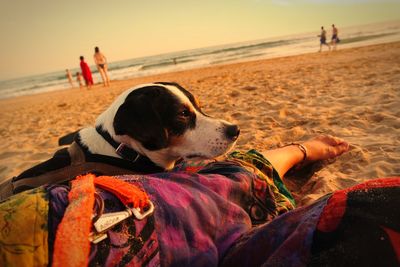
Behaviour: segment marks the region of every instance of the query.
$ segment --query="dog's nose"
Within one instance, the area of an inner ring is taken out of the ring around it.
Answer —
[[[238,138],[240,131],[239,127],[236,125],[229,125],[228,127],[227,125],[225,132],[227,137],[233,141],[234,141]]]

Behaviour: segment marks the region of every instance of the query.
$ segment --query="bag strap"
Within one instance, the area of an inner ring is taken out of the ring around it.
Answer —
[[[11,179],[5,182],[0,185],[0,201],[1,201],[17,193],[46,184],[51,184],[67,182],[79,175],[89,173],[99,173],[103,175],[113,175],[136,174],[140,174],[139,172],[114,166],[106,163],[98,162],[86,162],[84,153],[78,145],[74,141],[68,149],[71,159],[71,165],[36,176],[17,180]]]
[[[84,152],[80,146],[74,141],[68,148],[68,152],[70,156],[71,160],[71,165],[78,165],[83,163],[86,162],[85,156]]]
[[[68,181],[74,178],[79,175],[89,173],[99,173],[103,175],[112,175],[135,174],[139,173],[125,169],[113,166],[108,164],[96,162],[85,162],[80,164],[74,165],[70,165],[63,168],[45,173],[45,174],[29,178],[22,179],[12,182],[14,194],[25,190],[28,188],[33,188],[38,187],[45,184],[53,183],[60,183]]]

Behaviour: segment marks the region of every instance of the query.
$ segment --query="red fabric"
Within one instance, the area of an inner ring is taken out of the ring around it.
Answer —
[[[125,205],[136,208],[140,208],[142,209],[148,206],[149,200],[148,195],[142,190],[138,187],[133,184],[131,184],[113,177],[107,176],[99,176],[94,179],[95,185],[108,191],[112,193],[119,198],[121,202]]]
[[[393,230],[386,227],[382,227],[388,235],[390,240],[392,244],[398,260],[400,264],[400,234],[397,232]]]
[[[83,76],[85,80],[88,85],[92,85],[93,84],[93,80],[91,71],[87,63],[81,60],[80,65],[82,73],[82,77]]]
[[[65,266],[74,267],[88,266],[88,258],[90,251],[90,243],[88,238],[91,230],[92,222],[92,214],[94,202],[94,194],[95,190],[93,180],[96,177],[92,174],[81,176],[79,176],[71,182],[71,190],[68,195],[69,203],[62,220],[57,229],[54,247],[52,267]]]
[[[371,180],[349,188],[335,192],[328,201],[327,206],[325,206],[320,219],[317,226],[318,230],[325,232],[330,232],[336,229],[340,222],[346,210],[347,200],[347,193],[351,191],[360,190],[365,190],[373,188],[377,188],[395,186],[400,186],[400,177],[392,177],[388,178],[384,178]]]
[[[204,167],[202,166],[188,166],[185,170],[185,171],[193,173],[197,173],[199,171]]]
[[[319,221],[317,225],[317,229],[323,232],[330,232],[336,229],[340,222],[346,210],[347,195],[347,191],[342,190],[333,194],[329,200],[327,206],[325,206],[322,213]]]

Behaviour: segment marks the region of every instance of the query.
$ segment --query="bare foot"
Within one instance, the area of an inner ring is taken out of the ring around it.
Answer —
[[[349,144],[342,139],[328,135],[320,135],[302,143],[305,147],[307,151],[307,161],[311,162],[313,161],[331,159],[337,157],[349,150]]]

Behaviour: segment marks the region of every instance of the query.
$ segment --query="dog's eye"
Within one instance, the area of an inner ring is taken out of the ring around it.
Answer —
[[[186,118],[190,116],[190,111],[185,109],[185,110],[182,111],[178,114],[181,116]]]

